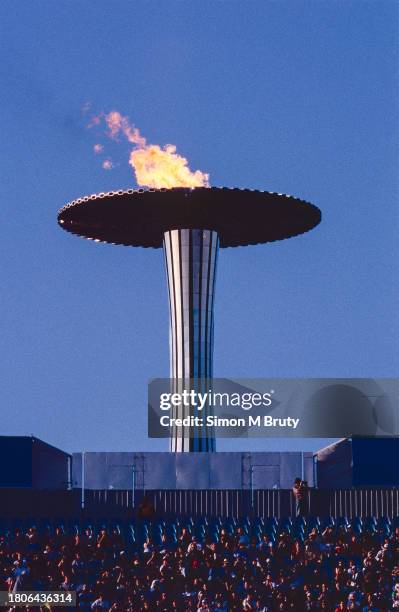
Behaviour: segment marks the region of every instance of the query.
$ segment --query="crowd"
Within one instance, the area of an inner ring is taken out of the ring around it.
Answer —
[[[297,612],[310,610],[375,612],[399,608],[399,527],[388,533],[381,529],[354,532],[351,526],[323,526],[300,519],[305,526],[304,536],[300,537],[295,529],[269,534],[265,532],[253,537],[242,525],[226,529],[222,523],[217,534],[195,537],[186,525],[178,528],[174,538],[170,529],[144,541],[135,550],[118,529],[100,529],[96,534],[90,526],[73,535],[65,533],[62,528],[38,530],[33,526],[26,531],[18,529],[0,535],[0,591],[43,590],[77,591],[77,609],[86,610],[103,610],[115,612],[174,611],[184,612],[277,611],[293,610]]]

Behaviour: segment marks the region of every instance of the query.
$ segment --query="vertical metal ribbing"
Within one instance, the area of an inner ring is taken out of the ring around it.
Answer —
[[[166,262],[170,311],[170,373],[174,387],[173,391],[178,392],[191,383],[201,392],[207,391],[213,372],[213,312],[216,264],[219,243],[217,232],[211,230],[182,229],[166,231],[164,235],[164,250]],[[171,434],[170,449],[175,452],[187,452],[194,451],[203,452],[215,450],[215,442],[212,428],[201,428],[197,430],[192,428],[174,427]],[[178,408],[172,416],[183,418],[190,415],[190,408]],[[210,410],[206,406],[201,416],[205,419]]]

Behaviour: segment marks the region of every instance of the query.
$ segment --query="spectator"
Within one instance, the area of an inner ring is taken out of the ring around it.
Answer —
[[[306,505],[305,496],[305,487],[303,482],[300,478],[296,478],[294,482],[293,488],[292,490],[294,495],[295,501],[295,512],[297,517],[304,516],[305,514],[305,503]]]
[[[248,522],[233,529],[231,525],[218,525],[206,534],[198,530],[194,536],[190,526],[179,527],[163,521],[164,532],[149,528],[147,541],[134,549],[118,530],[102,528],[97,534],[89,527],[80,535],[72,538],[60,528],[53,533],[47,529],[42,532],[34,527],[0,535],[0,586],[2,590],[77,590],[77,609],[84,611],[103,610],[110,612],[216,612],[260,612],[321,610],[338,612],[347,611],[379,612],[399,609],[399,529],[387,537],[386,533],[364,529],[357,537],[349,526],[321,529],[318,524],[310,528],[302,521],[276,534],[271,530],[264,532],[258,527],[256,536]]]
[[[145,496],[139,505],[138,510],[138,518],[145,519],[151,519],[153,518],[155,514],[155,510],[153,505],[149,498]]]

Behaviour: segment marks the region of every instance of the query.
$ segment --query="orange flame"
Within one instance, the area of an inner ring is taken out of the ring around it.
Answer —
[[[158,145],[146,145],[145,148],[141,148],[131,151],[129,162],[134,169],[136,178],[138,184],[154,188],[193,187],[209,186],[209,175],[198,170],[194,172],[190,170],[187,159],[176,153],[176,147],[173,145],[166,145],[162,148]]]
[[[116,141],[121,133],[128,142],[134,145],[129,157],[129,163],[134,170],[137,184],[141,186],[146,186],[152,188],[199,187],[209,187],[209,175],[198,170],[194,171],[190,170],[187,159],[177,153],[175,145],[168,144],[163,147],[148,143],[135,126],[131,125],[128,117],[122,115],[117,111],[112,111],[104,116],[108,130],[107,135]],[[98,124],[97,118],[93,118],[90,126]]]

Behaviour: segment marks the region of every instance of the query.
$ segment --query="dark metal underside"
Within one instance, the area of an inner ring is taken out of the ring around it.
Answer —
[[[179,188],[155,190],[130,190],[97,194],[78,199],[63,207],[58,213],[58,222],[62,228],[74,234],[90,239],[115,244],[158,248],[162,247],[164,231],[174,229],[210,229],[218,232],[221,247],[231,247],[270,242],[287,238],[301,234],[315,227],[321,221],[321,212],[316,206],[294,197],[282,194],[242,189],[218,188]]]

